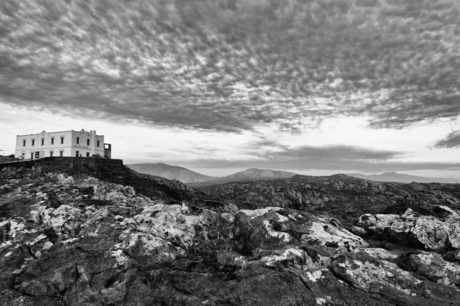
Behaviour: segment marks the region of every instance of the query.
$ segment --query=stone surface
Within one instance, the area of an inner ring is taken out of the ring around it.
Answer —
[[[365,214],[359,218],[357,225],[365,229],[368,235],[381,239],[389,240],[419,248],[430,250],[435,250],[447,248],[460,249],[460,218],[456,212],[446,207],[437,206],[438,210],[443,210],[443,217],[428,216],[420,215],[409,208],[402,215],[394,214]]]
[[[352,181],[338,177],[318,181],[300,180],[335,198],[318,211],[284,205],[244,205],[233,199],[207,195],[179,183],[133,173],[117,162],[105,164],[85,163],[80,160],[63,159],[54,165],[48,160],[27,166],[0,167],[0,186],[8,186],[0,196],[0,305],[215,305],[459,305],[460,295],[456,287],[459,283],[459,272],[455,240],[458,213],[454,206],[434,205],[423,210],[414,209],[401,211],[397,208],[382,214],[364,214],[350,232],[343,218],[322,208],[338,199],[347,198],[340,192],[354,188],[372,198],[395,189],[393,185]],[[445,197],[445,190],[438,194],[431,186],[417,185],[409,188],[432,191],[432,195]],[[415,246],[430,246],[423,252],[402,248],[410,242]],[[369,237],[381,239],[365,241]]]

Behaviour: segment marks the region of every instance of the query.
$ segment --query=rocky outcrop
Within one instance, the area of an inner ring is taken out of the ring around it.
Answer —
[[[241,208],[253,209],[273,206],[304,211],[324,211],[345,223],[349,226],[353,225],[356,219],[366,213],[376,214],[381,213],[389,214],[394,213],[402,214],[406,210],[410,208],[419,213],[430,212],[433,205],[446,206],[455,209],[460,209],[460,184],[422,184],[414,183],[410,184],[374,182],[350,177],[345,175],[335,175],[328,177],[311,177],[298,175],[291,178],[279,179],[267,181],[238,182],[202,187],[198,187],[203,191],[214,196],[230,200]]]
[[[438,283],[448,285],[460,285],[460,265],[445,261],[440,254],[429,252],[418,252],[416,253],[409,253],[405,254],[399,258],[399,264],[407,269]]]
[[[414,247],[430,250],[451,249],[460,249],[460,217],[455,211],[447,207],[441,206],[437,206],[435,210],[444,217],[426,216],[416,213],[411,209],[407,209],[402,215],[392,214],[380,214],[374,215],[370,214],[366,214],[360,217],[357,225],[365,229],[368,235],[372,236],[379,239],[387,240]]]
[[[383,235],[394,225],[394,232],[404,236],[405,231],[395,231],[412,222],[412,232],[420,242],[440,245],[440,241],[453,241],[454,237],[423,239],[423,230],[430,237],[431,229],[426,225],[414,230],[414,224],[425,217],[427,225],[436,219],[437,225],[453,223],[458,217],[456,210],[446,207],[435,208],[436,215],[423,215],[409,211],[404,214],[364,215],[351,233],[342,221],[325,211],[299,210],[290,207],[270,206],[254,209],[242,209],[227,202],[204,197],[192,189],[179,186],[176,191],[173,183],[142,185],[146,182],[158,182],[156,178],[146,177],[135,184],[120,184],[115,181],[133,180],[138,176],[116,179],[104,179],[110,173],[94,175],[95,171],[54,172],[52,166],[29,168],[5,168],[0,170],[0,186],[8,186],[0,197],[0,305],[191,305],[457,305],[460,295],[456,288],[459,283],[458,253],[451,251],[449,258],[434,252],[396,251],[375,247],[358,235]],[[164,192],[164,185],[179,194],[190,196],[190,200],[179,201]],[[321,192],[330,193],[348,183],[337,179]]]
[[[368,246],[368,244],[361,238],[340,227],[336,220],[328,220],[328,218],[315,217],[303,212],[275,207],[267,207],[267,208],[255,210],[241,210],[235,216],[235,223],[234,239],[241,244],[241,251],[245,253],[253,254],[261,249],[276,249],[284,246],[304,244],[325,246],[345,252]]]

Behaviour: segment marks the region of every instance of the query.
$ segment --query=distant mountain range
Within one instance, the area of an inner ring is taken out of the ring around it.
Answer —
[[[290,178],[298,174],[284,171],[271,170],[251,168],[243,171],[239,172],[226,176],[214,179],[205,183],[211,183],[220,184],[229,182],[240,181],[246,181],[265,180],[285,178]]]
[[[168,179],[175,180],[195,186],[203,186],[228,183],[228,182],[266,180],[275,179],[290,178],[296,175],[295,173],[284,171],[251,168],[246,170],[222,177],[218,177],[208,176],[195,172],[183,167],[170,165],[163,163],[142,163],[138,164],[131,164],[126,166],[140,173],[163,177]],[[387,172],[377,175],[367,175],[356,173],[346,174],[347,176],[374,181],[385,182],[392,182],[409,183],[413,182],[426,183],[438,182],[439,183],[460,183],[460,180],[453,179],[431,178],[415,176],[393,172]]]
[[[354,173],[348,174],[346,175],[350,176],[363,179],[382,182],[392,182],[409,183],[413,182],[426,183],[430,183],[434,182],[441,183],[460,183],[460,180],[452,179],[436,178],[432,178],[415,176],[393,172],[387,172],[377,175],[366,175]]]
[[[131,164],[125,165],[139,173],[148,174],[152,175],[180,181],[184,183],[195,185],[204,185],[219,184],[236,181],[247,181],[262,180],[282,178],[290,178],[297,174],[291,172],[270,170],[258,169],[253,168],[222,177],[215,177],[203,175],[183,167],[170,165],[162,163],[141,163],[139,164]]]
[[[173,180],[177,180],[184,183],[191,183],[204,182],[216,179],[216,177],[208,176],[201,174],[179,166],[174,166],[162,163],[141,163],[137,164],[133,164],[125,165],[128,167],[139,173],[146,174],[163,177],[169,179]]]

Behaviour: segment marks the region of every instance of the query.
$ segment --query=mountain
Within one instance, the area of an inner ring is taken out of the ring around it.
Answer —
[[[277,179],[290,178],[298,174],[285,171],[270,170],[266,169],[261,169],[252,168],[239,172],[226,176],[218,178],[204,182],[196,184],[190,184],[197,187],[202,186],[207,186],[217,184],[222,184],[230,182],[243,181],[249,181],[266,180]]]
[[[413,182],[424,183],[431,183],[435,182],[440,183],[460,183],[460,180],[453,179],[433,178],[415,176],[393,172],[387,172],[377,175],[365,175],[356,173],[348,174],[347,175],[358,178],[370,180],[374,181],[387,182],[392,182],[409,183]]]
[[[204,182],[215,179],[215,177],[205,175],[195,172],[183,167],[170,165],[163,163],[140,163],[138,164],[130,164],[126,166],[139,173],[146,174],[163,177],[169,179],[173,180],[177,180],[183,183],[193,183]]]

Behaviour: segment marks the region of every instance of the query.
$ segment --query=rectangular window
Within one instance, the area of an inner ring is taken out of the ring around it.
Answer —
[[[60,157],[63,157],[63,151],[61,149],[60,153]]]
[[[50,157],[53,157],[53,153],[55,152],[51,151],[50,152]]]
[[[79,144],[79,137],[77,137],[76,140],[76,144]]]
[[[75,157],[79,157],[79,151],[76,151],[76,153]],[[77,137],[77,139],[78,139],[78,138]]]
[[[87,146],[91,145],[90,144],[90,139],[87,139]]]
[[[44,146],[44,141],[46,140],[42,138],[41,141],[41,145]]]
[[[35,142],[34,138],[33,140],[32,138],[32,146],[34,146]]]
[[[27,146],[26,145],[26,140],[23,140],[23,147]]]
[[[51,140],[51,145],[54,145],[54,137],[52,137]]]
[[[90,153],[88,151],[86,154],[86,157],[90,157]]]
[[[64,144],[64,136],[61,136],[60,140],[61,138],[61,144]]]
[[[100,142],[101,141],[97,140],[97,147],[100,147]]]

